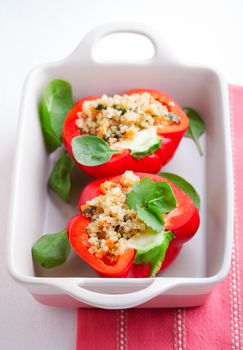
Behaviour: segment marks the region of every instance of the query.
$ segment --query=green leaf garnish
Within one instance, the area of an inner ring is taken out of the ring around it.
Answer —
[[[147,226],[152,228],[155,232],[161,232],[164,228],[164,221],[162,213],[166,213],[172,210],[176,207],[176,201],[173,192],[171,188],[167,183],[163,182],[154,182],[145,176],[138,184],[133,184],[133,190],[127,194],[127,202],[129,207],[137,211],[137,214],[140,219],[144,221]]]
[[[71,185],[71,181],[70,177],[72,169],[74,165],[74,163],[70,156],[68,154],[66,150],[64,150],[59,158],[56,163],[49,177],[48,182],[48,186],[55,192],[66,202],[68,202],[70,198]]]
[[[153,199],[153,193],[155,189],[154,184],[155,183],[148,178],[149,177],[144,177],[140,182],[133,185],[133,190],[127,194],[127,198],[128,206],[131,208],[136,209],[136,206],[142,206],[146,205],[149,200]]]
[[[200,197],[199,195],[193,186],[183,178],[179,176],[172,173],[163,172],[162,171],[159,175],[169,180],[178,187],[190,197],[193,201],[196,208],[199,209],[200,207]]]
[[[170,242],[174,237],[174,236],[171,231],[164,231],[164,232],[160,234],[163,235],[163,239],[161,243],[158,245],[154,247],[147,250],[137,250],[135,258],[133,263],[136,264],[145,264],[149,263],[150,265],[150,276],[154,277],[160,269],[162,265],[165,255],[165,254]]]
[[[71,249],[68,237],[67,236],[66,229],[62,231],[57,233],[49,234],[44,235],[38,239],[35,243],[32,248],[32,256],[34,261],[43,267],[48,268],[54,267],[60,265],[64,263],[68,257]]]
[[[72,92],[71,85],[67,82],[63,80],[51,80],[45,88],[43,94],[40,104],[39,113],[41,125],[46,145],[49,151],[51,152],[53,151],[62,144],[62,135],[63,123],[66,116],[68,112],[73,105]]]
[[[164,220],[159,208],[153,205],[150,205],[144,208],[137,205],[136,208],[137,214],[140,219],[149,227],[151,227],[154,231],[159,232],[163,231],[164,227]]]
[[[102,139],[96,136],[83,135],[85,136],[78,136],[72,139],[72,149],[74,157],[79,164],[90,166],[94,166],[102,164],[108,162],[113,154],[116,154],[122,152],[119,150],[114,150],[110,149],[107,143]]]
[[[154,198],[148,201],[149,205],[153,204],[154,205],[155,205],[160,209],[161,213],[166,213],[172,210],[176,207],[176,202],[173,191],[172,190],[170,186],[165,182],[159,182],[161,183],[156,183],[156,185],[154,189],[153,197]]]
[[[199,139],[199,138],[205,131],[206,127],[204,122],[199,113],[192,108],[188,107],[183,108],[183,109],[189,119],[189,126],[187,131],[185,135],[187,137],[193,139],[196,144],[196,145],[201,156],[203,155],[203,151],[200,144]]]

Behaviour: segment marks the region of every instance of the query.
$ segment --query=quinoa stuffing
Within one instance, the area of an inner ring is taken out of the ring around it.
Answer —
[[[117,142],[127,139],[134,139],[139,131],[155,126],[158,132],[159,132],[161,126],[181,123],[179,118],[168,110],[167,106],[158,101],[148,92],[144,92],[142,93],[135,93],[131,95],[115,95],[111,97],[104,95],[97,99],[83,102],[82,111],[77,113],[77,117],[76,124],[82,133],[85,134],[94,135],[103,138],[111,146]]]
[[[90,245],[89,252],[99,258],[107,258],[110,263],[116,262],[119,256],[123,254],[127,246],[128,239],[138,233],[146,231],[146,224],[139,219],[135,210],[129,208],[126,202],[126,193],[131,192],[133,184],[140,182],[140,178],[131,171],[126,171],[122,176],[119,184],[110,181],[106,181],[100,185],[101,194],[85,204],[81,206],[81,210],[84,216],[91,220],[87,227],[87,231],[89,235],[88,241]]]

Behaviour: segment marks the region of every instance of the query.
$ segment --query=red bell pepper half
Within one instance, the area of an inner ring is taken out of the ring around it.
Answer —
[[[134,89],[124,93],[130,95],[140,93],[148,92],[158,101],[167,107],[169,111],[179,117],[180,121],[178,124],[164,125],[160,132],[158,135],[162,140],[161,147],[152,154],[139,159],[134,158],[131,154],[130,150],[126,149],[118,154],[114,154],[109,161],[103,164],[94,166],[88,166],[78,163],[73,156],[72,147],[71,143],[73,138],[82,135],[76,123],[78,112],[82,111],[82,106],[84,101],[97,99],[99,96],[91,96],[85,97],[78,101],[69,112],[64,122],[63,133],[63,142],[67,150],[79,167],[85,172],[91,176],[96,178],[108,176],[114,176],[122,173],[126,170],[132,170],[136,172],[143,172],[149,169],[150,173],[158,173],[163,165],[164,165],[172,158],[183,136],[186,132],[189,125],[189,121],[185,113],[175,100],[163,92],[149,89]]]
[[[101,275],[107,277],[148,277],[149,269],[149,264],[143,265],[132,264],[136,251],[132,248],[127,248],[124,253],[119,257],[117,262],[112,264],[107,260],[99,258],[88,252],[90,245],[88,241],[89,236],[85,229],[90,221],[81,214],[74,217],[69,221],[67,230],[71,246],[78,255],[95,270]],[[165,231],[171,231],[175,237],[170,243],[161,267],[161,271],[173,262],[179,253],[184,243],[193,237],[199,227],[200,219],[198,211],[190,197],[180,189],[168,180],[158,175],[142,173],[135,173],[141,178],[148,177],[154,182],[167,182],[173,190],[177,205],[172,211],[165,215]],[[100,184],[106,180],[109,180],[119,184],[121,176],[117,176],[112,178],[100,179],[91,182],[85,187],[81,193],[79,201],[79,207],[95,197],[101,195]]]

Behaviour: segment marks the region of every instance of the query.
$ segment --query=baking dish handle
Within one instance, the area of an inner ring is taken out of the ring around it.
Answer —
[[[149,62],[156,62],[162,64],[175,62],[174,61],[170,51],[168,50],[168,46],[154,29],[149,26],[145,25],[141,23],[127,22],[117,22],[115,23],[109,23],[101,25],[96,27],[92,30],[86,35],[72,54],[72,58],[80,60],[84,64],[96,63],[94,56],[94,50],[99,41],[106,36],[111,34],[120,33],[128,33],[139,34],[148,38],[152,43],[154,47],[155,52],[152,58],[142,61]]]
[[[150,300],[175,286],[176,282],[170,278],[151,278],[146,280],[147,286],[144,288],[137,291],[123,294],[107,294],[100,292],[96,292],[86,289],[85,284],[79,279],[74,279],[62,280],[58,283],[56,280],[57,287],[66,292],[70,296],[79,301],[92,306],[105,309],[123,309],[135,307],[140,305]],[[112,281],[112,285],[116,282]],[[146,281],[144,279],[143,283]]]

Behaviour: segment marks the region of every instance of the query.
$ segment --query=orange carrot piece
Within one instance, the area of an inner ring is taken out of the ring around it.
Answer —
[[[126,131],[124,137],[125,135],[125,139],[126,138],[132,139],[135,135],[135,131],[132,129],[130,129]]]
[[[103,184],[100,184],[100,190],[102,194],[105,194],[107,189],[107,187],[105,183],[101,183]]]
[[[115,243],[113,241],[109,240],[108,241],[107,239],[106,244],[110,249],[114,247],[115,245]]]
[[[99,129],[97,132],[97,134],[99,137],[103,137],[105,135],[105,131],[103,129]]]
[[[89,205],[88,204],[85,204],[81,205],[80,209],[81,207],[81,211],[83,211],[89,208]]]

